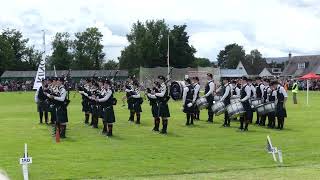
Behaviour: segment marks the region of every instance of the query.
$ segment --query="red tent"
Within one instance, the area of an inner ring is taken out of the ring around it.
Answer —
[[[298,79],[303,80],[317,79],[320,79],[320,76],[315,74],[316,73],[311,72],[310,73],[303,76]]]

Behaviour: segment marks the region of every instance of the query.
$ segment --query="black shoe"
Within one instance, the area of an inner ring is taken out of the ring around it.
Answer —
[[[208,123],[213,123],[213,120],[207,120]]]
[[[155,128],[155,126],[152,130],[152,131],[157,132],[159,132],[159,128]]]
[[[142,124],[139,122],[135,122],[135,124]]]
[[[228,124],[225,126],[230,127],[230,124]]]
[[[113,136],[112,133],[107,133],[106,137],[107,136],[109,138]]]
[[[248,128],[244,128],[246,129],[243,129],[243,131],[248,131]]]
[[[164,135],[168,133],[164,130],[161,130],[160,134],[164,134]]]
[[[83,122],[86,124],[89,124],[89,122],[87,121]]]
[[[191,123],[186,123],[186,126],[189,126],[190,124]]]

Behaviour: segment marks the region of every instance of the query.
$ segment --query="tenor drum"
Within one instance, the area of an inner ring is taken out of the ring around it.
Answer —
[[[184,82],[182,81],[175,81],[171,83],[170,88],[170,95],[173,100],[178,100],[182,99],[183,94]]]
[[[225,112],[225,104],[222,102],[218,102],[214,104],[214,106],[213,104],[211,108],[214,114],[216,114],[218,116]]]
[[[265,103],[260,105],[256,107],[257,112],[262,115],[268,114],[269,113],[274,112],[276,111],[276,107],[274,102],[267,102],[269,103]]]
[[[254,109],[255,108],[260,105],[262,104],[262,99],[258,98],[254,99],[251,99],[251,105]]]
[[[237,103],[235,102],[240,102],[240,97],[236,97],[238,96],[234,97],[231,97],[230,100],[230,104]]]
[[[234,118],[241,115],[241,114],[245,113],[244,107],[243,106],[241,102],[238,102],[231,104],[227,106],[227,111],[230,118]]]
[[[199,109],[200,110],[204,109],[208,107],[208,103],[206,99],[207,98],[202,98],[204,97],[200,98],[196,101],[196,104]]]

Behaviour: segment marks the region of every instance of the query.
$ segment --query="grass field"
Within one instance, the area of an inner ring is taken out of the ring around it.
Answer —
[[[305,179],[320,179],[320,110],[320,93],[311,91],[309,107],[305,103],[305,93],[298,93],[299,105],[292,105],[291,95],[287,104],[288,118],[285,122],[285,130],[281,131],[267,129],[255,126],[249,126],[249,132],[243,133],[236,131],[240,123],[232,121],[231,128],[221,128],[223,116],[215,117],[214,124],[206,124],[206,112],[202,110],[201,121],[192,127],[185,127],[184,114],[180,111],[181,103],[170,100],[170,108],[172,117],[169,121],[168,135],[164,136],[150,132],[153,125],[149,104],[145,101],[143,105],[142,124],[138,125],[128,123],[128,112],[126,108],[121,107],[121,100],[115,108],[117,121],[114,127],[114,137],[109,139],[101,135],[101,122],[99,122],[99,130],[91,128],[83,124],[83,115],[81,111],[80,96],[73,97],[71,93],[71,103],[69,107],[69,124],[67,134],[68,138],[57,145],[51,135],[51,127],[44,125],[39,125],[38,117],[33,99],[34,93],[0,93],[0,168],[6,171],[11,179],[22,179],[22,170],[17,160],[23,155],[24,143],[28,143],[29,153],[33,160],[33,164],[29,167],[31,180],[60,179]],[[280,167],[272,160],[271,155],[265,152],[267,134],[271,136],[274,145],[282,149],[284,158],[284,165]]]

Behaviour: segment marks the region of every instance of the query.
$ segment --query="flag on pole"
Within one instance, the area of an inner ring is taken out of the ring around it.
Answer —
[[[170,79],[170,54],[169,39],[169,33],[168,36],[168,44],[167,49],[168,47],[167,52],[167,61],[168,73],[168,77],[166,78]]]
[[[55,65],[53,66],[54,70],[54,74],[56,78],[57,76]]]
[[[43,31],[43,51],[42,58],[39,64],[36,76],[34,82],[33,89],[37,89],[42,85],[41,83],[44,78],[45,80],[45,58],[46,54],[45,41],[45,31]]]
[[[267,145],[266,150],[267,148],[268,153],[272,153],[273,158],[275,162],[277,161],[275,153],[277,153],[277,148],[272,146],[271,140],[269,136],[267,136]]]

